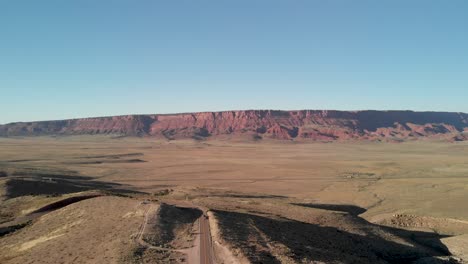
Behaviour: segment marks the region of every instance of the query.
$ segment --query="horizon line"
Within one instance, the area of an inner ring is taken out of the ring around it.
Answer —
[[[446,111],[424,110],[390,110],[392,109],[382,110],[369,109],[363,110],[347,110],[325,109],[298,109],[294,110],[272,109],[247,109],[245,110],[229,110],[207,111],[180,112],[159,113],[143,114],[124,114],[108,115],[96,116],[80,117],[57,119],[40,120],[26,121],[17,121],[5,123],[0,123],[0,125],[5,125],[23,123],[51,122],[62,121],[68,121],[84,119],[93,119],[114,117],[135,116],[162,116],[179,115],[199,113],[215,113],[236,112],[259,111],[270,111],[289,112],[312,111],[323,111],[346,112],[355,112],[353,113],[362,112],[402,112],[425,113],[441,113],[464,114],[468,114],[464,112],[458,111]]]

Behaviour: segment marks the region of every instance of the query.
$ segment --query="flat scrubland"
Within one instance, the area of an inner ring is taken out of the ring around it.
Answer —
[[[145,262],[144,256],[158,255],[153,251],[140,250],[134,240],[144,218],[145,200],[157,203],[188,203],[210,209],[219,229],[218,239],[230,252],[231,262],[274,263],[422,263],[459,263],[468,257],[468,142],[453,143],[429,141],[398,143],[350,142],[316,143],[262,140],[257,142],[234,140],[210,139],[205,141],[183,140],[167,141],[147,138],[89,136],[0,138],[0,224],[11,223],[35,210],[65,197],[98,191],[107,196],[80,201],[43,215],[27,225],[0,237],[0,263],[47,263],[74,262],[91,263]],[[187,248],[191,239],[190,226],[198,217],[183,210],[163,208],[161,217],[164,221],[149,227],[145,240],[171,248]],[[186,261],[181,256],[171,257],[166,250],[167,257],[155,256],[164,263],[177,263]]]

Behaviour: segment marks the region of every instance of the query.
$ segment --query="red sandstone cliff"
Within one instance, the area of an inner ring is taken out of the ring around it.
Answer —
[[[403,140],[415,138],[438,137],[456,141],[467,140],[468,136],[463,132],[468,132],[468,114],[460,113],[433,112],[391,111],[324,111],[312,110],[290,111],[256,110],[240,111],[210,112],[161,115],[137,115],[89,118],[55,121],[16,123],[0,125],[0,136],[70,135],[85,134],[115,134],[133,136],[160,136],[171,139],[176,138],[204,138],[230,134],[235,135],[250,135],[254,138],[299,139],[319,140],[323,141],[357,139],[380,140]]]

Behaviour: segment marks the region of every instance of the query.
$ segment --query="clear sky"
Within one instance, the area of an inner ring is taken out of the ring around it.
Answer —
[[[5,0],[0,3],[0,123],[125,114],[257,109],[332,109],[349,110],[372,109],[401,109],[468,112],[468,0],[246,0],[137,0],[85,0],[67,1]]]

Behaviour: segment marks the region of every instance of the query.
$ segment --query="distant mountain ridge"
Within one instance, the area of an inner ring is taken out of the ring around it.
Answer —
[[[441,138],[457,141],[468,140],[468,114],[463,113],[445,112],[382,111],[351,111],[317,110],[284,111],[276,110],[246,110],[241,111],[206,112],[173,114],[135,115],[72,119],[66,120],[12,123],[0,126],[0,136],[6,137],[15,136],[70,135],[116,134],[127,136],[148,136],[161,137],[169,139],[192,138],[200,139],[225,135],[244,135],[257,140],[263,138],[324,141],[345,140],[376,140],[399,141],[422,138]]]

